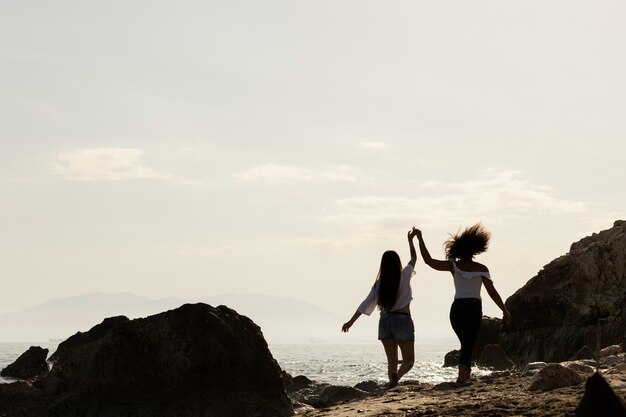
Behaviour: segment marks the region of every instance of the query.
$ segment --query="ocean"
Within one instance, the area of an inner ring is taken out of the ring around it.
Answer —
[[[386,357],[381,343],[348,344],[336,344],[312,343],[310,344],[269,344],[270,350],[281,367],[292,376],[303,375],[315,381],[337,385],[354,385],[365,380],[387,381]],[[415,344],[415,365],[404,378],[422,382],[437,383],[456,380],[456,368],[442,368],[443,360],[446,353],[458,347],[456,342],[448,341],[425,342],[421,341]],[[56,349],[58,342],[37,343],[0,343],[0,370],[13,362],[32,345],[48,348],[51,355]],[[473,368],[473,374],[478,375],[488,374],[490,371]],[[13,379],[0,377],[0,383],[12,383]]]

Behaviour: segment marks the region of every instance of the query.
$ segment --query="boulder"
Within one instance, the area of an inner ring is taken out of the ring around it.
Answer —
[[[294,403],[300,403],[307,404],[315,408],[323,408],[346,402],[362,399],[370,395],[369,393],[357,388],[346,386],[338,386],[327,384],[315,384],[315,386],[303,389],[290,395]]]
[[[369,380],[370,381],[365,381],[358,383],[354,386],[354,388],[370,393],[377,392],[383,390],[384,390],[387,385],[388,384],[381,384],[377,381]]]
[[[585,392],[576,410],[576,417],[596,417],[600,416],[613,417],[626,417],[626,406],[623,401],[613,390],[606,380],[599,374],[599,373],[595,373],[588,378],[585,384]]]
[[[573,370],[556,363],[550,363],[531,378],[531,384],[528,389],[531,391],[547,391],[559,388],[577,385],[584,382],[584,377],[577,372]]]
[[[443,367],[457,367],[459,358],[460,350],[454,350],[447,353],[444,358],[444,362]]]
[[[316,383],[303,375],[299,375],[290,379],[288,382],[285,382],[285,389],[288,394],[307,388],[314,386]]]
[[[502,326],[502,320],[498,318],[494,318],[486,316],[482,316],[481,326],[472,354],[472,361],[477,362],[486,346],[498,344],[499,336]]]
[[[481,366],[491,368],[497,370],[506,370],[514,368],[514,363],[507,357],[499,345],[495,344],[490,344],[485,347],[478,361],[478,365]]]
[[[509,357],[518,364],[536,361],[559,362],[570,359],[581,346],[595,346],[597,333],[601,334],[601,343],[605,345],[622,343],[626,326],[626,252],[626,222],[617,220],[612,228],[585,238],[571,245],[569,252],[551,262],[505,302],[512,316],[512,323],[503,325],[499,342]]]
[[[599,361],[600,365],[602,365],[608,367],[613,367],[623,362],[623,360],[619,357],[615,355],[611,355],[613,356],[608,356],[604,357]]]
[[[1,376],[22,379],[32,379],[43,375],[47,373],[49,369],[46,360],[48,353],[48,349],[44,349],[38,346],[32,346],[25,352],[19,356],[17,360],[3,369],[0,373]]]
[[[49,373],[36,381],[30,391],[12,394],[3,387],[0,413],[3,417],[32,416],[50,417],[107,416],[166,417],[177,415],[189,417],[224,416],[261,417],[293,415],[292,405],[285,392],[280,368],[272,356],[260,330],[251,320],[224,306],[214,307],[201,303],[184,305],[174,310],[140,319],[131,320],[113,327],[94,340],[74,345],[60,354]]]
[[[603,348],[599,351],[599,355],[600,359],[610,356],[614,356],[619,354],[622,353],[622,346],[618,345],[614,345]]]
[[[582,361],[570,361],[561,363],[564,366],[569,369],[571,369],[577,372],[582,375],[589,376],[595,373],[595,368],[586,364]]]

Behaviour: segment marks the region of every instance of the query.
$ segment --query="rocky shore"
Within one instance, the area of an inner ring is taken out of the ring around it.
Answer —
[[[298,415],[310,417],[372,417],[395,416],[401,417],[438,416],[496,417],[500,416],[573,417],[594,416],[599,417],[626,416],[626,410],[623,406],[623,402],[626,397],[626,371],[603,376],[614,391],[618,402],[621,397],[621,408],[604,412],[602,407],[609,403],[596,401],[588,413],[581,409],[581,403],[585,393],[585,381],[575,385],[543,391],[529,390],[535,376],[514,371],[495,373],[490,376],[480,378],[465,385],[459,385],[452,383],[432,384],[422,384],[416,381],[407,381],[390,390],[376,392],[364,399],[317,409],[303,407],[295,410]],[[593,395],[604,399],[605,392],[598,392]]]
[[[598,362],[592,359],[583,359],[550,364],[541,362],[528,364],[523,370],[495,371],[490,375],[474,379],[468,384],[459,384],[448,382],[434,385],[409,380],[392,389],[386,389],[385,385],[370,381],[363,382],[352,387],[342,387],[316,383],[302,376],[286,379],[286,390],[293,403],[296,414],[311,417],[331,416],[335,417],[430,416],[596,416],[608,417],[613,416],[626,417],[626,354],[622,353],[622,346],[611,346],[603,350],[606,355]]]

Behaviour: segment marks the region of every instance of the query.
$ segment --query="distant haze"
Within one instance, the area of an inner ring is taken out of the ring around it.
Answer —
[[[200,299],[182,299],[172,298],[156,300],[128,293],[112,294],[93,294],[50,300],[43,304],[24,311],[0,316],[0,342],[46,342],[50,340],[62,340],[79,331],[86,331],[107,317],[122,315],[132,318],[143,317],[176,308],[186,303],[203,302],[214,306],[225,305],[250,318],[260,327],[267,341],[271,343],[303,343],[371,341],[371,337],[363,329],[353,331],[350,339],[340,333],[341,318],[309,303],[287,298],[253,294],[226,295]]]

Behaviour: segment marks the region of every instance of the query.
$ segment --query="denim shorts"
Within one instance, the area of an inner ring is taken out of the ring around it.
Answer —
[[[378,332],[378,340],[412,341],[415,339],[415,332],[413,320],[409,314],[403,313],[386,313],[382,312],[380,316]]]

